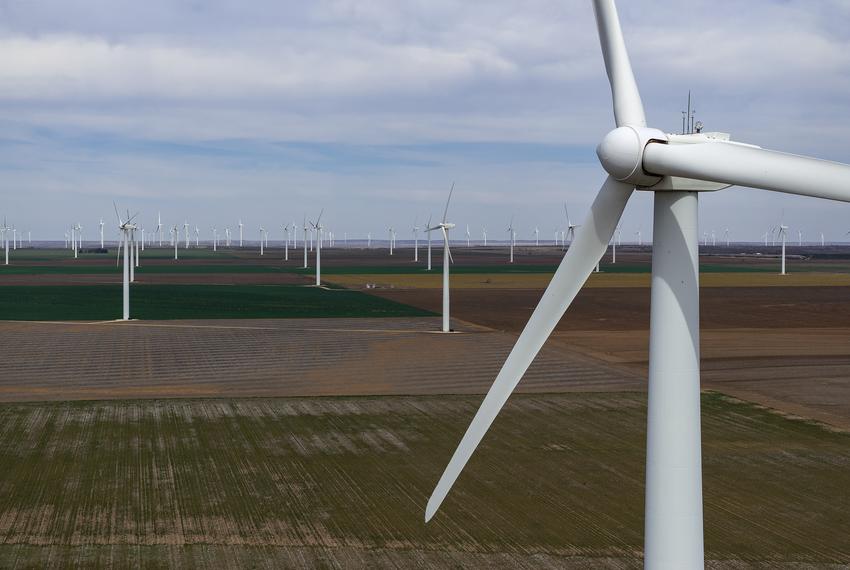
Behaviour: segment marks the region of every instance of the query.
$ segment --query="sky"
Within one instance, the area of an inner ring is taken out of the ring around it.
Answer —
[[[202,237],[243,220],[247,238],[269,227],[271,239],[282,239],[282,224],[313,218],[324,208],[323,222],[337,234],[382,236],[393,225],[400,239],[409,239],[412,226],[440,216],[451,184],[456,183],[449,219],[479,238],[485,226],[490,239],[506,238],[511,216],[520,239],[530,239],[536,226],[547,240],[564,224],[564,202],[574,222],[581,221],[606,175],[595,158],[595,146],[613,126],[611,102],[590,0],[489,0],[317,0],[310,2],[218,0],[80,0],[74,1],[0,0],[0,214],[36,239],[60,239],[71,223],[81,222],[85,238],[94,239],[98,219],[114,222],[113,202],[140,214],[138,223],[150,229],[161,211],[164,225],[199,225]],[[681,130],[681,112],[692,89],[697,116],[709,131],[729,132],[734,140],[850,164],[850,0],[621,0],[619,8],[626,40],[650,125],[672,133]],[[780,220],[809,239],[845,240],[850,205],[741,188],[701,195],[701,230],[754,241]],[[645,239],[652,235],[651,193],[639,192],[632,200],[621,223],[624,242],[640,229]]]

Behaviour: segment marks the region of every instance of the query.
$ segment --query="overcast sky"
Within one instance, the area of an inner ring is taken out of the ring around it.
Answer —
[[[142,213],[141,224],[151,228],[161,210],[164,224],[198,224],[206,234],[242,219],[250,236],[263,224],[280,240],[280,225],[325,211],[325,221],[339,235],[382,235],[390,224],[406,239],[417,215],[421,224],[441,210],[452,181],[457,185],[449,218],[478,237],[486,224],[490,239],[502,237],[513,214],[520,238],[530,238],[536,225],[547,239],[563,224],[563,202],[576,220],[582,218],[605,176],[593,149],[614,121],[590,0],[492,0],[485,2],[442,0],[348,0],[303,2],[222,0],[139,1],[111,0],[0,0],[0,213],[36,238],[60,238],[69,224],[79,221],[91,240],[99,217],[113,221],[112,201]],[[693,89],[698,118],[711,130],[730,132],[735,140],[850,163],[850,0],[631,0],[619,2],[624,31],[651,127],[679,131],[688,90]],[[735,188],[701,197],[701,229],[720,233],[728,226],[734,239],[755,240],[783,215],[793,234],[801,227],[805,238],[841,240],[850,228],[850,205]],[[629,207],[623,222],[624,240],[641,227],[645,237],[651,233],[651,195],[641,192]]]

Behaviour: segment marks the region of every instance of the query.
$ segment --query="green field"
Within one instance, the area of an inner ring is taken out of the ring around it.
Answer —
[[[355,291],[319,288],[307,286],[219,285],[132,285],[131,290],[131,318],[151,320],[185,319],[269,318],[368,317],[402,317],[431,316],[430,312]],[[122,285],[117,285],[74,286],[0,286],[0,320],[107,320],[120,318],[122,307]]]
[[[645,398],[643,394],[514,395],[431,524],[422,522],[426,500],[480,401],[480,397],[405,397],[87,402],[0,405],[0,567],[236,567],[531,568],[535,567],[640,568],[642,536]],[[813,568],[850,561],[850,504],[850,435],[831,432],[811,423],[787,418],[710,392],[703,396],[706,550],[712,568]]]

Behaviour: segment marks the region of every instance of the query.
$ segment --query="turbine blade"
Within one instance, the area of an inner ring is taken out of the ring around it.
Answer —
[[[652,173],[769,190],[798,195],[850,202],[850,165],[790,154],[740,144],[721,142],[711,142],[699,144],[673,145],[652,143],[647,146],[644,155],[644,169]]]
[[[620,24],[616,6],[614,0],[594,0],[594,7],[601,46],[612,93],[615,120],[617,127],[629,125],[639,127],[646,127],[646,122],[644,109],[636,81],[633,73]]]
[[[445,498],[455,481],[510,395],[604,253],[629,198],[634,190],[632,186],[608,178],[593,203],[588,218],[573,245],[566,254],[553,278],[490,389],[449,463],[428,502],[425,517],[426,522],[431,519]]]
[[[121,220],[120,215],[118,211],[116,203],[113,200],[113,205],[115,210],[116,216],[120,227],[123,223]]]
[[[320,214],[316,222],[316,225],[317,227],[320,222],[321,218],[323,214],[323,207],[320,212]]]
[[[455,184],[453,181],[450,191],[445,208],[444,213],[442,220],[443,223],[447,222],[446,221],[447,213]]]
[[[439,226],[443,234],[446,251],[447,252],[450,263],[454,264],[453,258],[450,251],[449,242],[448,232],[444,226]]]

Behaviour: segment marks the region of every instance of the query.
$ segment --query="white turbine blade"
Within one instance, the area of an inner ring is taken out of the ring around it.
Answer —
[[[123,243],[123,239],[124,235],[122,229],[122,231],[117,250],[116,267],[120,266],[120,260],[121,248]]]
[[[652,143],[647,146],[644,155],[644,169],[655,174],[681,177],[756,188],[806,196],[850,202],[850,165],[783,153],[740,144],[721,142],[675,145]]]
[[[451,253],[449,245],[449,239],[447,229],[443,226],[439,226],[443,234],[446,251],[447,252],[450,263],[454,263]]]
[[[320,214],[316,222],[316,226],[317,228],[320,221],[323,214],[323,207],[320,212]]]
[[[123,225],[123,223],[120,217],[120,215],[117,209],[117,206],[115,202],[113,200],[113,205],[115,210],[116,216],[118,220],[119,226]]]
[[[490,389],[444,472],[428,502],[425,517],[426,522],[432,518],[495,418],[545,342],[605,252],[633,190],[632,186],[608,178],[594,201],[584,227],[563,259],[553,278]]]
[[[447,213],[455,184],[453,181],[450,191],[445,208],[444,213],[442,220],[443,223],[446,223]]]
[[[646,127],[645,115],[641,98],[633,73],[622,32],[616,7],[614,0],[594,0],[594,7],[599,37],[608,76],[611,87],[615,120],[617,127],[629,125],[637,127]]]

